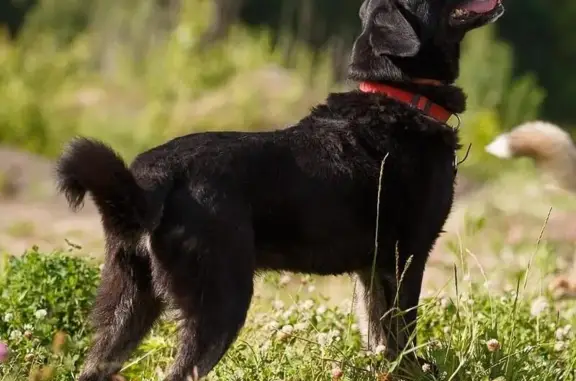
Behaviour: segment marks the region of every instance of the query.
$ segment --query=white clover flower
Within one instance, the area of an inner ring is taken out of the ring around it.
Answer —
[[[277,330],[279,327],[279,323],[276,321],[270,321],[266,326],[267,329],[270,330]]]
[[[425,363],[425,364],[422,365],[422,371],[425,373],[430,373],[432,370],[432,368],[430,364]]]
[[[317,341],[319,345],[323,347],[329,344],[330,339],[326,333],[318,333],[317,336]]]
[[[27,330],[32,331],[33,329],[33,325],[29,324],[25,324],[23,327],[24,330]]]
[[[12,330],[9,336],[10,340],[16,340],[22,337],[22,332],[18,330]]]
[[[322,315],[327,311],[327,307],[323,305],[319,306],[316,310],[316,314],[318,315]]]
[[[287,320],[288,319],[292,316],[293,312],[293,309],[291,308],[287,310],[282,314],[283,319]]]
[[[445,309],[450,305],[450,301],[449,298],[445,297],[441,299],[440,300],[440,306],[444,309]]]
[[[35,312],[35,317],[38,319],[42,319],[46,317],[47,315],[47,311],[44,309],[40,309]]]
[[[291,325],[284,325],[281,330],[283,332],[289,335],[293,333],[294,329],[295,328]]]
[[[301,308],[304,310],[310,310],[314,305],[314,301],[310,299],[306,299],[301,305]]]
[[[285,274],[280,278],[279,283],[280,286],[285,286],[290,283],[290,282],[292,279],[291,275]]]
[[[566,326],[559,328],[555,331],[555,336],[558,341],[561,341],[565,339],[569,334],[571,330],[571,325],[566,325]]]
[[[535,317],[539,317],[542,313],[548,309],[549,305],[546,299],[547,298],[545,298],[541,296],[534,300],[531,306],[531,315]]]
[[[267,352],[269,349],[271,345],[271,341],[269,340],[268,340],[264,342],[260,347],[261,352]]]
[[[495,339],[491,339],[486,342],[487,347],[490,352],[494,352],[498,351],[501,347],[499,341]]]
[[[450,333],[451,329],[451,327],[447,326],[443,328],[443,332],[446,334]]]
[[[377,346],[374,351],[375,351],[375,354],[381,354],[385,352],[386,350],[386,346],[381,344]]]
[[[272,307],[277,310],[279,310],[283,309],[285,305],[283,301],[281,300],[277,299],[272,302]]]
[[[307,291],[310,293],[314,293],[316,289],[317,288],[313,285],[309,285],[311,286],[308,286]]]
[[[559,341],[555,343],[554,347],[554,351],[556,352],[560,352],[566,349],[567,345],[566,343],[562,341]]]
[[[5,322],[9,322],[13,320],[13,314],[11,313],[6,313],[4,316],[4,320]]]

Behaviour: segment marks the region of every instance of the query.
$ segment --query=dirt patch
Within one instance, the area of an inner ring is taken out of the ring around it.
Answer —
[[[76,214],[69,210],[65,198],[57,194],[54,179],[54,163],[44,158],[7,147],[0,147],[0,250],[13,254],[19,254],[34,245],[39,246],[42,251],[62,250],[69,247],[67,240],[84,247],[85,251],[90,254],[101,254],[103,237],[98,216],[94,204],[87,198],[84,208]]]

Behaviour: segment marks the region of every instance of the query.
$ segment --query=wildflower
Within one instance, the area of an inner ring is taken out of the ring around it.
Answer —
[[[333,329],[329,331],[328,334],[331,338],[336,338],[340,336],[340,331],[337,329]]]
[[[432,370],[432,368],[430,364],[425,363],[425,364],[422,365],[422,371],[425,373],[430,373]]]
[[[531,315],[535,317],[537,317],[543,313],[548,307],[549,306],[547,300],[543,297],[539,297],[532,303],[531,308]]]
[[[29,340],[30,339],[32,338],[33,333],[31,331],[27,330],[24,333],[24,337]]]
[[[555,343],[554,347],[554,351],[556,352],[560,352],[564,350],[567,346],[565,342],[561,341],[559,341]]]
[[[314,285],[310,285],[307,289],[308,292],[311,293],[315,292],[316,288]]]
[[[449,298],[445,297],[441,299],[440,300],[440,306],[444,309],[445,309],[450,305],[450,301]]]
[[[340,380],[343,375],[343,371],[338,367],[334,367],[331,371],[333,381],[334,380]]]
[[[13,320],[13,314],[11,313],[6,313],[4,316],[4,320],[5,322],[9,322]]]
[[[385,352],[386,350],[386,346],[381,344],[379,345],[375,348],[375,353],[377,354],[381,354]]]
[[[0,363],[4,362],[7,360],[9,352],[8,346],[4,343],[0,342]]]
[[[292,334],[294,330],[293,326],[289,325],[284,325],[281,330],[283,332],[288,335]]]
[[[24,359],[26,362],[30,362],[34,359],[34,355],[33,353],[29,353],[25,355]]]
[[[323,305],[321,305],[321,306],[317,308],[316,313],[318,315],[322,315],[327,311],[327,307]]]
[[[449,334],[451,330],[452,329],[448,326],[447,326],[443,328],[443,332],[446,334]]]
[[[42,319],[46,317],[47,315],[47,311],[44,309],[40,309],[35,312],[35,317],[38,319]]]
[[[272,331],[278,329],[279,325],[280,324],[276,321],[270,321],[266,326],[267,329]]]
[[[13,330],[10,334],[9,338],[11,339],[9,340],[16,340],[22,337],[22,333],[21,332],[17,330]]]
[[[284,308],[284,302],[280,300],[274,300],[272,303],[272,307],[277,310],[280,310]]]
[[[292,279],[290,275],[286,274],[285,274],[280,278],[279,283],[280,286],[285,286],[290,283],[291,279]]]
[[[501,346],[498,340],[494,339],[491,339],[486,342],[487,347],[490,352],[494,352],[498,351],[501,347]]]
[[[320,346],[325,346],[329,344],[329,338],[327,334],[325,333],[318,333],[317,337],[317,341]]]
[[[352,324],[350,328],[351,328],[351,330],[355,332],[359,331],[359,327],[358,324],[354,323],[355,324]]]
[[[558,341],[560,341],[564,340],[571,330],[571,325],[567,325],[564,327],[558,328],[555,332],[555,336]]]
[[[314,301],[310,299],[306,299],[301,305],[302,309],[306,310],[310,310],[314,305]]]
[[[260,350],[263,352],[267,352],[270,348],[272,344],[270,340],[267,340],[261,345]]]
[[[293,312],[293,308],[291,306],[291,308],[285,311],[282,315],[282,317],[286,320],[290,318],[292,316]]]

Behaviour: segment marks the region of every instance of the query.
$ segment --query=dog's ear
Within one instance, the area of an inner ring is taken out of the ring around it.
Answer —
[[[402,57],[408,57],[415,56],[418,52],[420,48],[420,41],[414,29],[398,9],[393,4],[388,7],[376,8],[371,15],[367,15],[372,19],[366,25],[369,29],[369,42],[375,55],[384,55]]]

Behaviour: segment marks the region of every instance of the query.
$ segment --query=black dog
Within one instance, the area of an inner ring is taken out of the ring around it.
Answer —
[[[430,251],[450,211],[453,197],[455,151],[459,146],[456,131],[444,123],[451,114],[464,111],[464,94],[452,85],[458,74],[459,44],[467,31],[495,20],[505,11],[498,0],[366,0],[360,10],[363,29],[354,46],[349,77],[360,82],[361,91],[333,94],[295,126],[279,131],[259,133],[199,133],[178,138],[138,156],[128,170],[122,159],[102,143],[87,139],[74,140],[58,162],[59,187],[74,208],[81,204],[86,192],[90,192],[101,214],[106,237],[106,261],[93,314],[97,334],[79,380],[103,380],[119,370],[168,303],[177,308],[182,318],[180,347],[167,380],[184,381],[194,372],[202,378],[215,366],[233,342],[245,320],[253,292],[253,276],[260,270],[283,270],[319,274],[356,273],[370,346],[385,344],[389,358],[395,359],[412,340],[424,268]],[[404,313],[389,313],[393,306]]]

